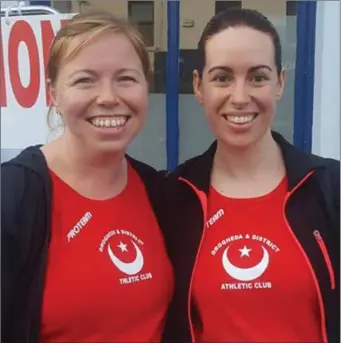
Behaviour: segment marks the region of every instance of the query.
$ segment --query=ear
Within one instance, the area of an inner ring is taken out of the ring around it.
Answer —
[[[196,98],[200,104],[203,104],[202,84],[202,83],[198,70],[194,70],[193,73],[193,84],[194,94]]]
[[[52,105],[58,112],[58,107],[56,97],[56,91],[55,87],[52,83],[50,79],[47,80],[47,85],[50,97],[50,105]]]
[[[286,72],[284,68],[283,68],[279,76],[278,77],[277,86],[276,97],[278,101],[282,96],[284,91],[284,90],[286,79]]]

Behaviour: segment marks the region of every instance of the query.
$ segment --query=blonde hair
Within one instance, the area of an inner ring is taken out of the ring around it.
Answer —
[[[49,56],[46,73],[47,79],[51,86],[54,86],[58,76],[58,72],[62,64],[73,58],[82,48],[92,40],[101,34],[108,31],[124,34],[130,41],[141,61],[145,77],[149,82],[152,74],[148,51],[141,34],[135,26],[127,20],[118,18],[111,14],[106,12],[97,12],[90,12],[77,14],[65,25],[59,30],[52,43]],[[70,43],[77,39],[80,41],[70,52],[69,49]],[[48,123],[50,127],[53,106],[50,105],[48,116]]]

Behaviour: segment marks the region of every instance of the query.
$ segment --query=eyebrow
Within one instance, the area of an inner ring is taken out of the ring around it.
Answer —
[[[208,72],[209,74],[216,70],[222,70],[230,73],[233,72],[233,69],[229,67],[225,66],[214,66],[216,67],[212,67]],[[272,68],[267,65],[257,65],[250,68],[249,68],[248,72],[251,73],[256,71],[260,69],[267,69],[272,72]]]
[[[72,77],[80,73],[87,73],[92,75],[96,75],[97,74],[94,70],[88,69],[80,69],[78,70],[77,70],[72,73],[71,73],[69,77]],[[139,74],[139,72],[137,70],[129,68],[122,68],[117,71],[117,74],[121,74],[125,72],[133,72]]]
[[[97,74],[92,70],[90,69],[79,69],[81,70],[77,70],[70,74],[69,77],[72,77],[76,75],[77,74],[81,73],[85,73],[93,75]]]
[[[119,69],[117,73],[117,74],[121,74],[125,72],[132,72],[137,74],[141,74],[140,73],[138,70],[131,68],[121,68],[123,69]]]

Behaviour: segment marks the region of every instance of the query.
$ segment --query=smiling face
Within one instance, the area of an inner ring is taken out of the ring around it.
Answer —
[[[197,71],[194,72],[193,84],[197,99],[204,107],[207,120],[213,132],[219,141],[236,148],[247,148],[261,140],[270,130],[271,124],[275,113],[277,100],[281,97],[284,83],[284,73],[278,76],[275,63],[273,43],[271,37],[267,34],[248,27],[239,26],[237,27],[230,27],[212,36],[206,41],[205,50],[205,65],[201,79]]]
[[[148,107],[148,86],[141,60],[130,41],[123,33],[108,31],[100,34],[80,49],[75,56],[61,65],[55,82],[51,87],[51,93],[53,104],[63,118],[66,127],[65,134],[69,138],[78,140],[88,150],[106,152],[123,152],[134,137],[138,134],[146,120]],[[68,48],[71,52],[80,42],[80,37],[75,37],[70,43]]]

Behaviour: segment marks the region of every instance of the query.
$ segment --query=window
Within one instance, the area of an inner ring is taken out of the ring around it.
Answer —
[[[55,0],[51,1],[51,6],[57,10],[61,13],[71,13],[72,11],[72,0]]]
[[[130,19],[137,25],[141,33],[144,37],[145,41],[148,46],[154,46],[154,1],[128,1],[128,15]]]
[[[45,15],[58,14],[58,11],[57,13],[54,11],[47,9],[34,9],[27,7],[23,7],[20,11],[20,12],[15,8],[11,9],[8,14],[9,17],[20,16],[26,16],[41,15]],[[5,17],[6,13],[6,8],[1,8],[1,17]]]
[[[296,16],[297,14],[297,1],[286,1],[286,15],[289,16]]]
[[[72,6],[71,0],[42,0],[38,1],[31,1],[27,4],[20,7],[21,9],[21,15],[16,8],[16,5],[14,5],[13,9],[10,11],[9,16],[30,15],[39,15],[61,13],[72,13]],[[1,16],[4,17],[6,9],[1,7]],[[40,6],[44,6],[49,7],[45,9]]]
[[[227,9],[232,8],[242,8],[242,1],[221,1],[217,0],[219,1],[215,1],[215,12],[216,14]]]

